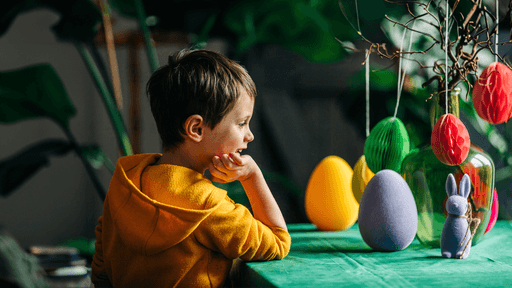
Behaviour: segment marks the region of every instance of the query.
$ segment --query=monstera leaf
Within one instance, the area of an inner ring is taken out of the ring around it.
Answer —
[[[26,148],[15,155],[1,161],[0,162],[0,195],[5,197],[9,195],[25,181],[35,174],[40,169],[47,165],[48,165],[50,156],[61,156],[69,152],[73,146],[69,142],[62,140],[48,140],[33,145]]]
[[[73,40],[81,42],[88,42],[92,40],[96,32],[96,26],[101,20],[101,14],[90,0],[75,0],[71,1],[53,0],[24,0],[20,1],[2,1],[0,5],[0,36],[4,34],[17,16],[22,13],[33,9],[46,8],[54,11],[60,14],[60,21],[51,28],[59,39],[67,41]]]
[[[68,97],[64,87],[60,79],[52,67],[47,64],[42,64],[14,71],[0,72],[0,107],[0,122],[11,123],[30,118],[45,117],[49,117],[64,127],[68,127],[69,118],[75,115],[76,111]]]

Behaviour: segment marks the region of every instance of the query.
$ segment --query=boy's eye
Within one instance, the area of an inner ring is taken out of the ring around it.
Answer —
[[[246,124],[247,126],[247,122],[245,121],[243,122],[239,124],[237,124],[241,127],[245,126]]]

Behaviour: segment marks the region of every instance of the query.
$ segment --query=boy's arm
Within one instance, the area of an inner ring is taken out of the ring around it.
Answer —
[[[280,209],[273,196],[267,184],[259,167],[257,169],[252,176],[247,179],[240,181],[244,189],[249,200],[254,213],[254,217],[269,227],[279,227],[288,232],[286,223]]]
[[[273,196],[263,176],[261,170],[252,158],[248,155],[241,156],[236,153],[231,153],[229,156],[225,154],[220,157],[216,156],[214,157],[210,166],[210,171],[212,175],[212,181],[225,182],[231,182],[235,180],[239,180],[243,187],[249,200],[254,213],[254,217],[267,226],[272,227],[279,227],[287,231],[286,223],[280,209]]]
[[[284,258],[289,252],[291,244],[291,239],[289,233],[278,226],[270,227],[255,219],[249,210],[244,206],[240,204],[235,204],[227,195],[219,203],[213,204],[217,207],[214,212],[201,222],[194,234],[199,243],[212,250],[221,253],[226,257],[230,259],[240,258],[246,261],[264,261],[280,259]],[[211,193],[220,193],[225,195],[225,191],[215,188],[219,190]]]

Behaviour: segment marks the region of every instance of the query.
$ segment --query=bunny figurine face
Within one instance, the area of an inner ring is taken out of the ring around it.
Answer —
[[[455,179],[453,175],[449,174],[446,184],[446,189],[448,197],[449,197],[446,203],[446,209],[449,214],[458,215],[460,216],[465,214],[468,208],[468,203],[467,199],[469,195],[471,187],[470,177],[466,173],[460,182],[459,189],[459,193],[457,193],[457,187]]]

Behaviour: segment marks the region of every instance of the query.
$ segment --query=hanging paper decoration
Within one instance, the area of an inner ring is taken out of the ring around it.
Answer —
[[[476,111],[481,118],[492,124],[497,124],[505,122],[512,117],[511,111],[512,109],[512,71],[505,65],[499,62],[494,62],[484,69],[482,73],[475,83],[473,93],[473,103]]]
[[[401,163],[410,150],[410,140],[406,129],[402,121],[395,117],[389,117],[380,121],[372,130],[366,141],[364,149],[364,154],[368,166],[373,173],[377,173],[383,169],[390,169],[400,174]]]
[[[468,156],[470,145],[470,141],[469,134],[465,126],[460,119],[450,113],[442,115],[434,126],[431,137],[431,145],[434,153],[439,160],[443,163],[450,166],[462,164]]]

